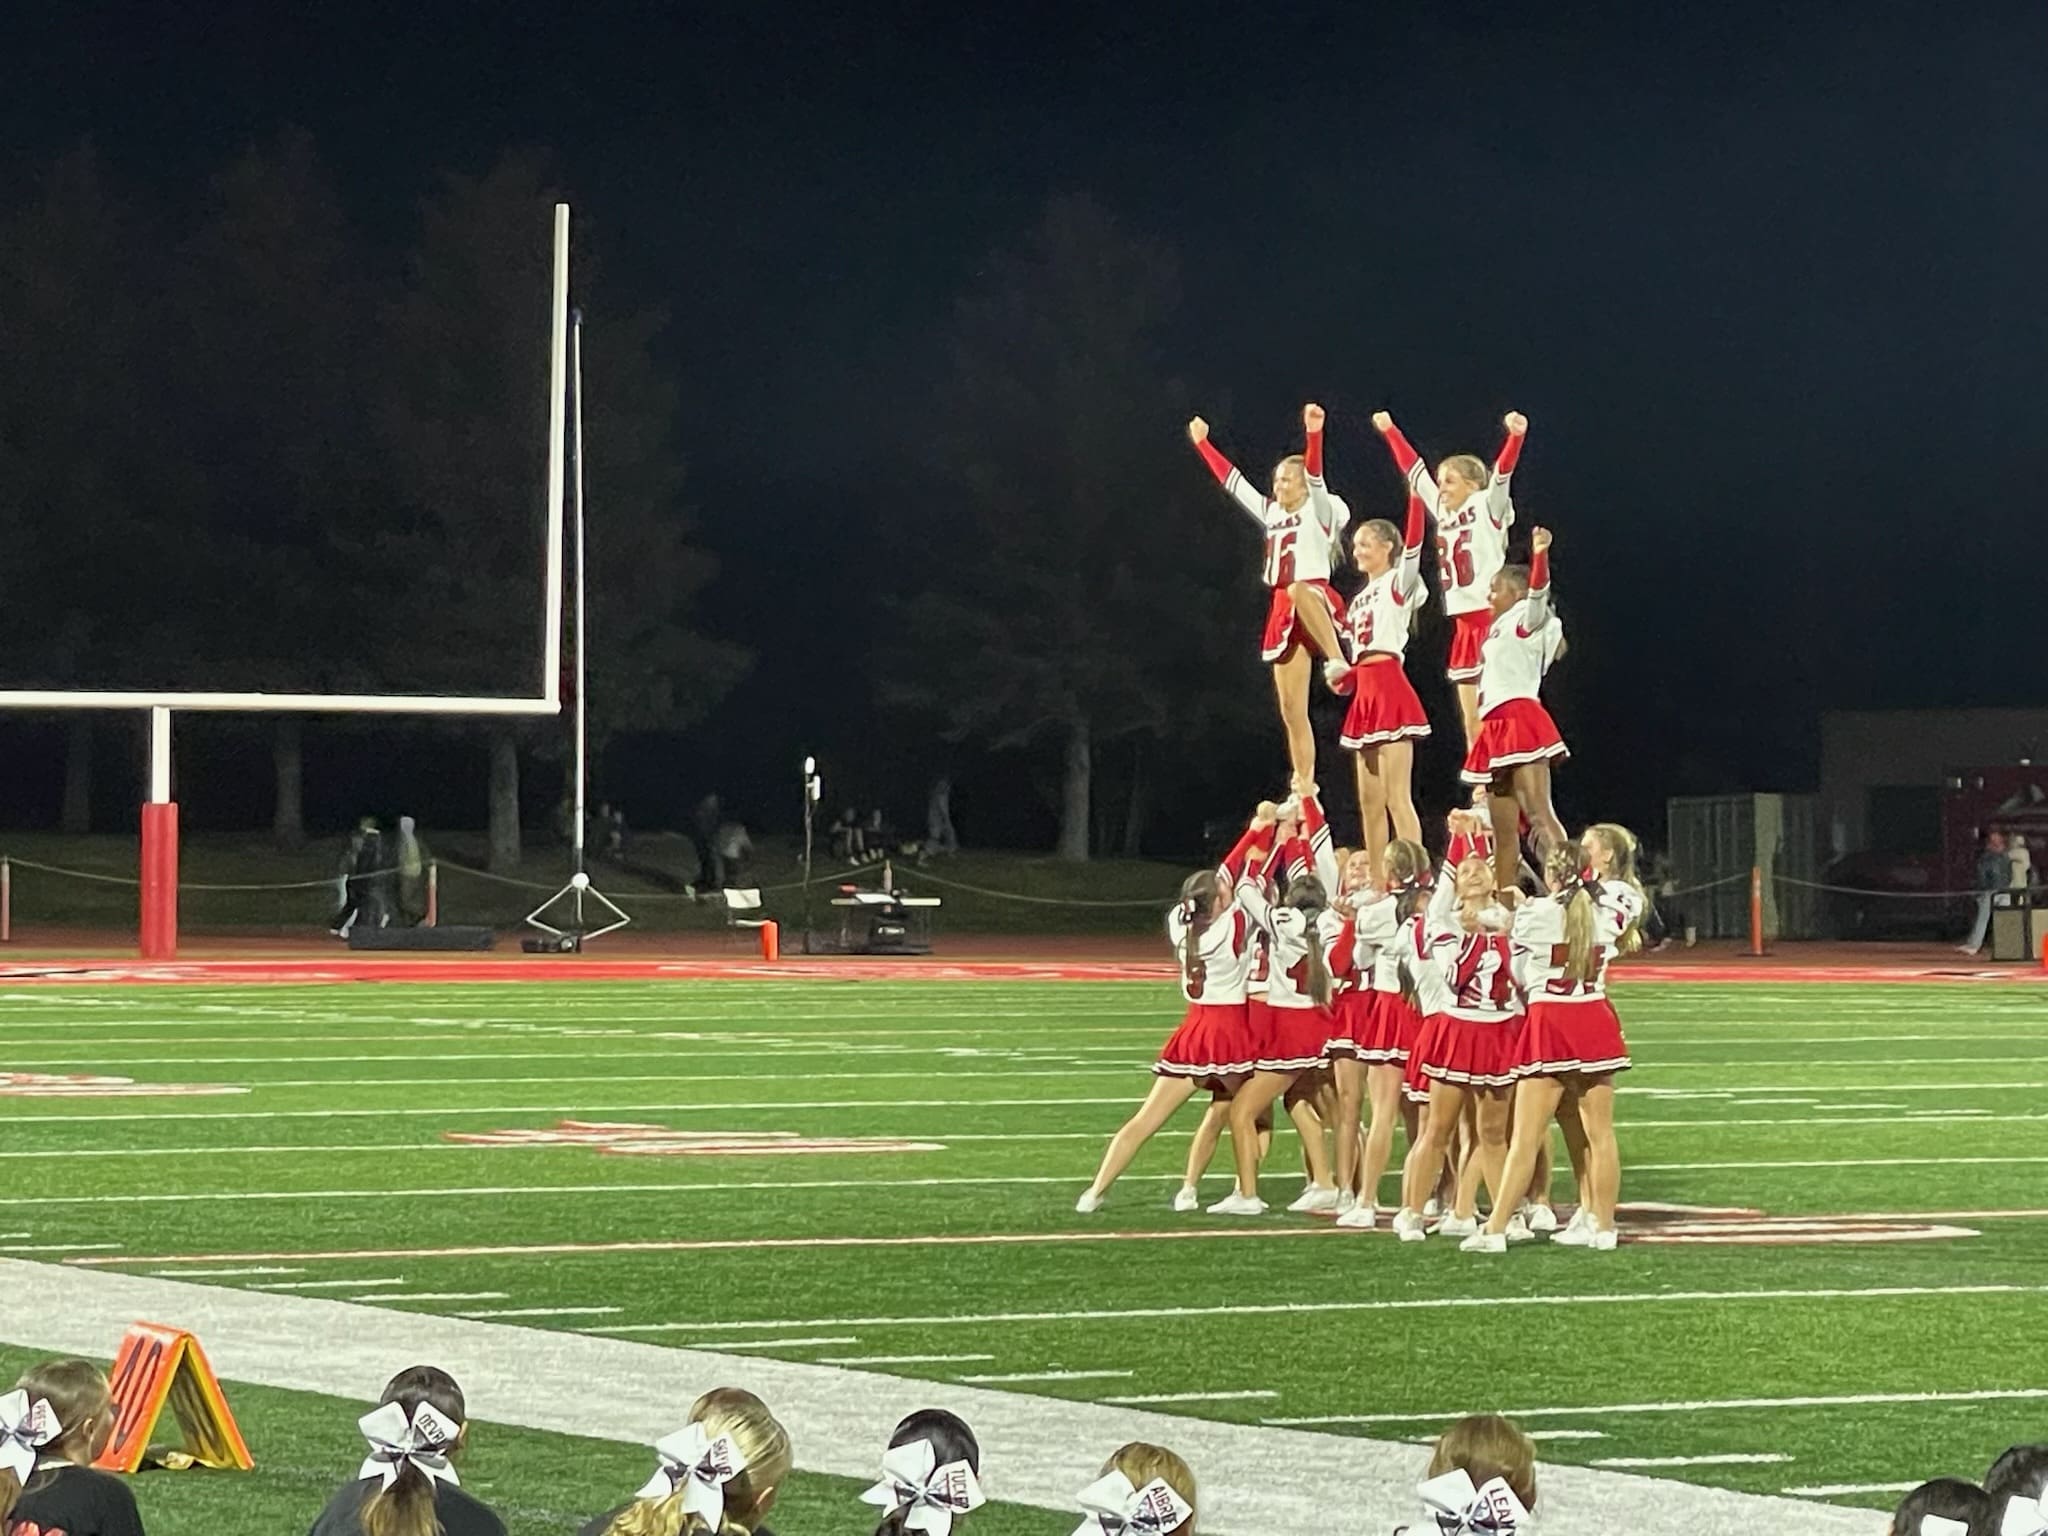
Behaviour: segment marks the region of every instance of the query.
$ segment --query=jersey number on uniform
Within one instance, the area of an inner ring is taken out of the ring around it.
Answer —
[[[1291,586],[1295,582],[1297,533],[1292,530],[1269,533],[1267,544],[1267,567],[1268,585],[1275,587]]]
[[[1456,971],[1456,992],[1459,1002],[1467,1006],[1483,1006],[1489,1004],[1496,1008],[1505,1008],[1510,997],[1511,976],[1497,948],[1485,941],[1468,939]]]
[[[1470,548],[1473,535],[1471,528],[1457,534],[1455,541],[1448,540],[1440,534],[1437,538],[1438,569],[1440,584],[1445,591],[1455,586],[1461,589],[1470,587],[1474,582],[1476,574]]]
[[[1582,991],[1591,993],[1599,983],[1607,960],[1604,952],[1595,951],[1589,958],[1588,975],[1583,983],[1561,975],[1549,981],[1545,988],[1546,993],[1559,996],[1570,996]],[[1551,967],[1561,971],[1570,965],[1570,944],[1552,945],[1550,960]]]

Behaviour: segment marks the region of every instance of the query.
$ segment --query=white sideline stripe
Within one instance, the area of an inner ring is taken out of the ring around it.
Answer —
[[[368,1304],[380,1304],[394,1302],[462,1302],[508,1300],[508,1293],[497,1291],[390,1293],[380,1291],[353,1299]]]
[[[214,1269],[154,1272],[160,1277],[175,1278],[224,1277],[239,1277],[263,1275],[306,1274],[305,1268],[284,1266],[245,1266]]]
[[[591,1305],[587,1306],[535,1307],[457,1312],[457,1316],[472,1319],[526,1318],[617,1314],[624,1309],[616,1306]]]
[[[1150,1058],[1133,1058],[1128,1061],[1102,1065],[1040,1069],[1010,1065],[996,1070],[959,1069],[949,1066],[908,1071],[866,1072],[802,1072],[805,1081],[929,1081],[937,1074],[949,1079],[1075,1078],[1089,1076],[1127,1076],[1150,1067]],[[551,1074],[532,1076],[476,1076],[463,1073],[461,1080],[464,1085],[512,1086],[516,1085],[636,1083],[680,1084],[765,1083],[789,1081],[788,1069],[778,1071],[737,1074]],[[371,1078],[251,1079],[244,1084],[250,1091],[332,1089],[379,1089],[399,1086],[444,1088],[449,1085],[449,1074],[419,1078]]]
[[[906,1315],[714,1322],[702,1321],[626,1325],[586,1331],[594,1333],[748,1330],[787,1328],[978,1325],[1025,1323],[1451,1310],[1496,1307],[1563,1307],[1684,1303],[1932,1298],[1971,1295],[2048,1295],[2048,1285],[1980,1284],[1952,1286],[1691,1291],[1289,1302],[1027,1312]],[[1395,1420],[1411,1421],[1431,1415],[1392,1415]],[[1355,1422],[1344,1418],[1324,1422]]]
[[[1102,1369],[1098,1370],[1054,1370],[1014,1373],[962,1375],[957,1379],[964,1383],[982,1385],[1072,1381],[1100,1379],[1130,1379],[1135,1373],[1129,1370]]]
[[[1524,1429],[1523,1434],[1532,1441],[1544,1441],[1548,1440],[1571,1441],[1597,1440],[1606,1438],[1604,1431],[1579,1429]],[[1437,1437],[1433,1435],[1420,1438],[1416,1443],[1434,1445]]]
[[[1223,1401],[1268,1400],[1278,1397],[1277,1391],[1266,1389],[1246,1389],[1214,1391],[1103,1397],[1101,1402],[1112,1405],[1149,1406]]]
[[[2048,1398],[2048,1387],[1962,1391],[1888,1393],[1634,1403],[1495,1410],[1515,1419],[1618,1415],[1775,1410],[1788,1408],[1862,1406],[2036,1400]],[[1467,1416],[1469,1411],[1426,1413],[1387,1413],[1271,1419],[1267,1423],[1292,1427],[1345,1425],[1450,1423]]]
[[[991,1354],[895,1354],[833,1357],[822,1357],[815,1363],[836,1366],[862,1366],[904,1364],[946,1364],[991,1362],[995,1357]]]
[[[806,1346],[840,1346],[860,1343],[856,1336],[816,1337],[770,1338],[751,1340],[719,1340],[719,1348],[726,1350],[755,1349],[767,1349]],[[685,1348],[692,1347],[686,1343]]]
[[[13,1125],[193,1121],[436,1117],[491,1115],[562,1114],[566,1110],[560,1102],[534,1105],[345,1108],[341,1109],[160,1113],[150,1111],[22,1115],[14,1119]],[[717,1100],[676,1103],[575,1105],[578,1115],[631,1112],[722,1113],[744,1110],[833,1110],[840,1109],[1041,1107],[1115,1105],[1128,1106],[1137,1101],[1133,1094],[1110,1097],[951,1099],[890,1099],[740,1102]]]
[[[1788,1496],[1802,1498],[1826,1498],[1883,1493],[1907,1493],[1921,1485],[1911,1482],[1893,1483],[1837,1484],[1783,1489],[1783,1493]]]
[[[94,1251],[112,1251],[122,1249],[123,1244],[110,1242],[105,1243],[47,1244],[12,1244],[0,1245],[0,1254],[76,1253]]]
[[[257,1284],[250,1289],[261,1291],[292,1292],[325,1289],[339,1290],[356,1289],[369,1289],[403,1285],[407,1283],[402,1277],[369,1279],[330,1279]],[[220,1273],[217,1271],[201,1271],[200,1273]]]
[[[1757,1465],[1786,1463],[1794,1460],[1790,1455],[1777,1453],[1718,1453],[1695,1456],[1632,1457],[1627,1456],[1596,1459],[1590,1463],[1593,1467],[1620,1469],[1662,1469],[1707,1466]]]
[[[808,1364],[559,1334],[540,1335],[508,1325],[370,1308],[336,1301],[0,1261],[0,1340],[44,1351],[95,1354],[139,1317],[168,1318],[198,1334],[222,1379],[361,1400],[403,1359],[432,1359],[459,1378],[479,1419],[644,1446],[673,1431],[674,1403],[738,1378],[760,1393],[790,1430],[800,1469],[870,1480],[877,1446],[892,1425],[917,1408],[944,1407],[973,1423],[986,1455],[1003,1469],[1003,1497],[1046,1509],[1071,1511],[1073,1490],[1094,1480],[1109,1449],[1134,1439],[1170,1444],[1203,1472],[1203,1527],[1215,1536],[1261,1536],[1276,1530],[1314,1530],[1332,1536],[1376,1536],[1413,1517],[1413,1487],[1428,1463],[1422,1447],[1194,1419]],[[1826,1536],[1869,1536],[1871,1513],[1573,1467],[1545,1465],[1543,1487],[1545,1536],[1749,1536],[1759,1530],[1794,1529]]]

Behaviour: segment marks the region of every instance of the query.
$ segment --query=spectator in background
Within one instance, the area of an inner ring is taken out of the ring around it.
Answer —
[[[862,862],[865,851],[865,834],[859,822],[856,810],[849,806],[842,813],[832,830],[832,844],[833,858],[844,860],[850,867]]]
[[[726,820],[718,826],[713,845],[714,864],[717,871],[716,889],[745,888],[754,849],[745,825],[736,820]]]
[[[1993,905],[1993,893],[2010,888],[2012,868],[2003,833],[1994,828],[1986,836],[1976,866],[1974,884],[1977,894],[1977,914],[1969,935],[1959,949],[1962,954],[1976,955],[1983,947],[1990,923]]]
[[[698,802],[693,811],[688,834],[695,850],[698,861],[697,887],[702,890],[716,890],[724,887],[726,882],[717,864],[714,846],[723,817],[721,798],[715,793],[708,793]]]
[[[57,1359],[38,1364],[23,1375],[13,1391],[0,1396],[0,1530],[68,1536],[144,1536],[133,1495],[122,1480],[91,1467],[111,1439],[117,1421],[107,1377],[97,1366],[81,1359]]]
[[[1929,1523],[1931,1519],[1951,1522],[1966,1536],[1998,1536],[1999,1522],[1990,1497],[1976,1485],[1956,1479],[1932,1479],[1909,1492],[1897,1508],[1889,1528],[1893,1536],[1934,1536],[1945,1527]]]
[[[355,1480],[338,1491],[315,1522],[309,1536],[495,1536],[507,1536],[507,1528],[495,1512],[461,1489],[452,1461],[466,1445],[466,1407],[462,1390],[447,1373],[427,1365],[402,1371],[386,1387],[378,1408],[358,1420],[370,1450]]]
[[[338,937],[346,938],[358,921],[370,929],[387,926],[389,916],[388,902],[377,875],[384,869],[385,857],[383,838],[375,818],[366,816],[353,832],[344,858],[343,904],[331,924],[331,931]]]
[[[400,816],[397,826],[395,854],[398,919],[405,926],[419,926],[427,916],[426,852],[416,833],[416,823],[412,816]]]
[[[959,844],[950,809],[951,783],[949,777],[941,776],[933,783],[928,800],[926,836],[923,849],[927,855],[954,854],[959,851]]]
[[[2011,872],[2010,881],[2012,889],[2027,889],[2033,885],[2032,862],[2030,848],[2024,835],[2016,833],[2009,836],[2007,849]]]

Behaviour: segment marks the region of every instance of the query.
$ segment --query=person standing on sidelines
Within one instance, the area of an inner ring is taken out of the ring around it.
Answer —
[[[1977,909],[1970,933],[1959,947],[1961,953],[1974,956],[1980,952],[1988,934],[1995,893],[2011,886],[2012,865],[2003,832],[1994,828],[1985,836],[1974,872]]]

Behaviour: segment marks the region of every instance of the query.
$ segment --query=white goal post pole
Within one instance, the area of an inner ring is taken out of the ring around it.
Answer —
[[[547,576],[542,687],[543,697],[552,705],[559,705],[563,604],[562,555],[566,471],[565,418],[568,371],[569,264],[569,206],[559,202],[554,209],[553,272],[550,319],[549,423],[546,544]]]

